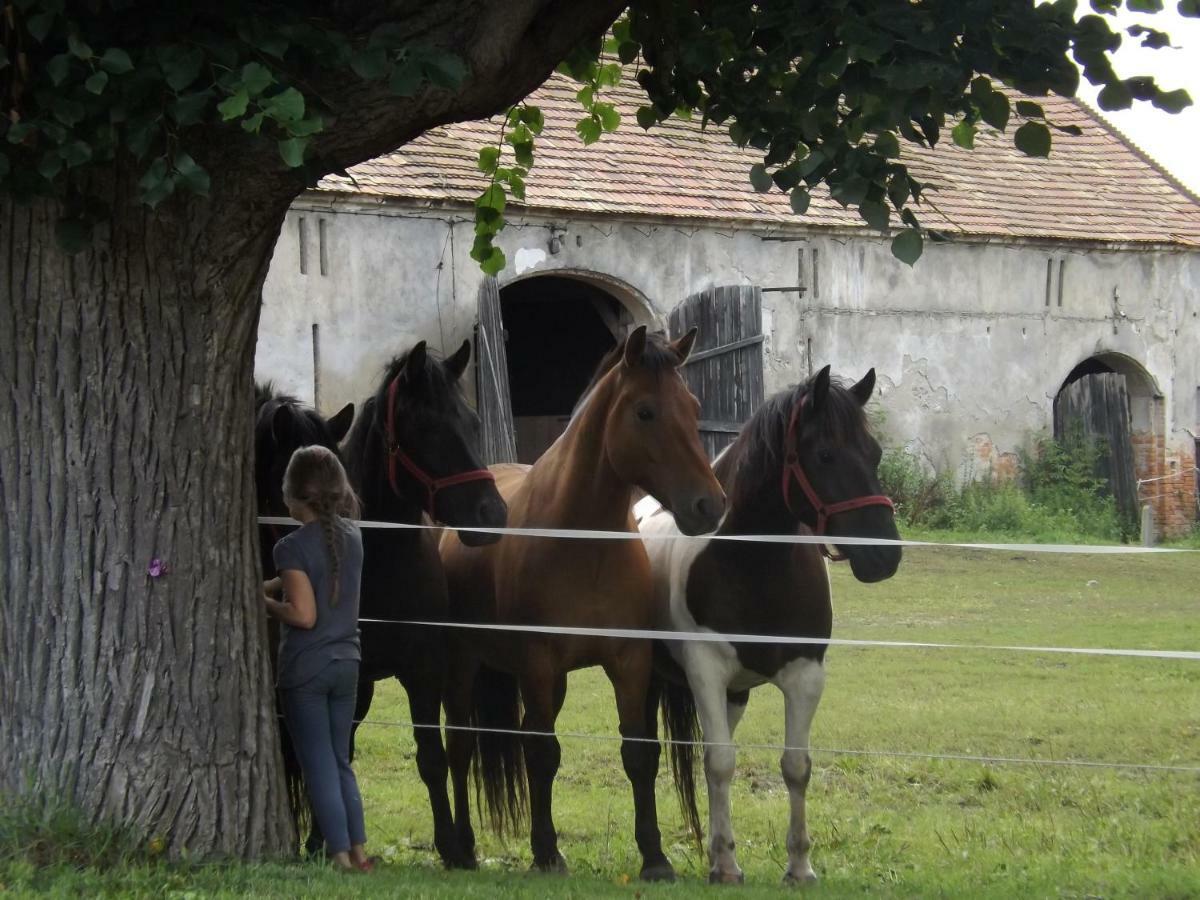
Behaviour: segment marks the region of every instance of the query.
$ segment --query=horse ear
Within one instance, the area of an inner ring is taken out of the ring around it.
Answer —
[[[865,376],[857,383],[850,390],[861,406],[865,406],[872,394],[876,380],[875,370],[872,367]]]
[[[355,407],[353,403],[349,403],[334,416],[326,421],[331,437],[335,444],[340,443],[351,427],[354,417]]]
[[[471,345],[469,340],[464,340],[463,344],[455,354],[446,360],[445,367],[452,381],[457,381],[463,374],[471,357]]]
[[[623,355],[623,362],[626,367],[633,367],[640,364],[645,347],[647,330],[643,324],[634,329],[626,339]]]
[[[831,382],[830,375],[831,366],[827,365],[820,370],[816,377],[810,395],[810,403],[812,411],[816,413],[820,411],[824,405],[827,399]]]
[[[425,375],[427,355],[426,341],[422,340],[417,343],[408,354],[405,366],[405,378],[411,383],[416,382]]]
[[[671,344],[672,348],[679,360],[679,365],[681,365],[688,359],[693,348],[698,331],[698,328],[694,326],[688,332]]]

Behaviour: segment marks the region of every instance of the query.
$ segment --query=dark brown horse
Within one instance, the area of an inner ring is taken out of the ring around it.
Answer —
[[[682,530],[693,535],[715,528],[725,507],[724,494],[714,478],[698,437],[698,405],[677,371],[690,352],[695,331],[671,344],[638,328],[606,358],[563,435],[533,466],[494,466],[498,487],[509,504],[509,526],[632,531],[631,501],[636,487],[647,491],[672,511]],[[445,703],[448,725],[523,729],[524,738],[448,731],[447,740],[455,797],[455,820],[463,849],[473,848],[467,779],[472,753],[479,748],[481,772],[494,824],[515,824],[524,812],[523,772],[527,769],[533,864],[541,870],[563,870],[551,809],[552,784],[561,758],[558,739],[533,734],[552,731],[565,698],[568,672],[600,664],[615,689],[621,734],[626,739],[656,738],[656,704],[647,702],[653,649],[649,641],[450,629],[451,663]],[[632,628],[650,628],[657,618],[647,555],[640,541],[556,539],[507,536],[491,547],[470,548],[448,533],[441,544],[454,618],[461,622]],[[642,878],[669,879],[675,874],[661,847],[654,792],[660,750],[657,742],[624,740],[621,758],[633,787],[637,842],[643,858]],[[525,716],[519,719],[518,689]]]
[[[818,643],[732,643],[721,641],[668,641],[669,658],[660,657],[659,677],[676,678],[663,684],[663,711],[677,784],[692,828],[700,831],[691,770],[698,724],[703,730],[710,819],[710,881],[739,883],[743,875],[735,859],[729,793],[736,760],[732,737],[753,688],[771,682],[784,693],[786,747],[780,765],[791,803],[786,883],[816,880],[809,858],[805,797],[810,774],[809,729],[825,684],[823,661],[832,626],[830,585],[821,545],[663,538],[678,534],[669,515],[652,513],[648,501],[639,504],[642,533],[656,538],[647,542],[660,604],[669,616],[658,627],[684,632],[772,635],[818,639]],[[730,502],[718,536],[810,534],[897,540],[891,501],[881,495],[877,472],[881,453],[862,412],[875,384],[874,370],[849,389],[832,381],[827,366],[807,383],[778,394],[765,402],[713,466]],[[875,582],[892,576],[902,559],[899,545],[846,545],[838,547],[861,582]]]

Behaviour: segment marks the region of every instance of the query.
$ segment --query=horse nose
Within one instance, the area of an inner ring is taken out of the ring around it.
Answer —
[[[500,497],[485,497],[479,501],[477,509],[478,522],[484,527],[504,527],[507,519],[507,505]]]
[[[725,506],[725,500],[724,496],[702,495],[693,502],[693,512],[697,519],[710,525],[715,526],[723,514]]]

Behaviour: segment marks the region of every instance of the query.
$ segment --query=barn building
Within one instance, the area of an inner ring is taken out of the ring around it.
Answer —
[[[675,333],[695,321],[703,327],[688,375],[702,400],[706,442],[717,450],[763,397],[831,363],[836,374],[857,379],[871,366],[879,373],[881,426],[885,439],[962,478],[1013,472],[1020,448],[1079,414],[1113,441],[1113,459],[1128,461],[1117,492],[1126,504],[1150,506],[1158,533],[1173,536],[1191,528],[1197,515],[1197,440],[1200,424],[1200,202],[1132,144],[1077,102],[1049,97],[1044,104],[1050,122],[1082,127],[1082,137],[1058,133],[1050,159],[1028,159],[1011,147],[1011,136],[981,133],[972,152],[945,142],[932,151],[905,148],[906,161],[928,188],[919,216],[940,237],[911,270],[890,256],[889,240],[824,195],[801,218],[779,192],[755,193],[746,175],[757,154],[733,147],[722,129],[674,119],[645,133],[633,123],[637,89],[611,91],[625,121],[620,130],[585,148],[573,130],[580,113],[573,84],[556,76],[533,97],[547,116],[525,202],[508,206],[509,225],[499,238],[509,263],[498,279],[485,278],[469,255],[473,237],[473,201],[485,184],[475,164],[478,148],[497,139],[498,120],[437,128],[396,152],[324,181],[296,201],[285,222],[266,281],[256,372],[329,411],[369,395],[386,361],[421,338],[448,351],[473,338],[480,362],[469,387],[488,408],[512,408],[517,457],[531,461],[559,433],[600,355],[636,323]],[[492,455],[505,454],[502,435]]]

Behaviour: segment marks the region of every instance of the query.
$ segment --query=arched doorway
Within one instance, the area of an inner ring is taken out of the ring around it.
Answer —
[[[1105,478],[1123,516],[1132,523],[1137,520],[1142,502],[1139,492],[1142,481],[1156,477],[1165,466],[1164,429],[1161,395],[1152,377],[1137,360],[1117,352],[1101,352],[1081,361],[1066,376],[1054,399],[1054,433],[1056,440],[1062,441],[1076,432],[1089,440],[1100,442],[1107,452],[1099,474]]]
[[[564,430],[575,404],[588,385],[601,358],[637,324],[645,324],[652,318],[645,307],[619,295],[625,293],[599,276],[548,274],[518,279],[500,288],[499,297],[507,362],[506,367],[518,462],[533,463]]]

